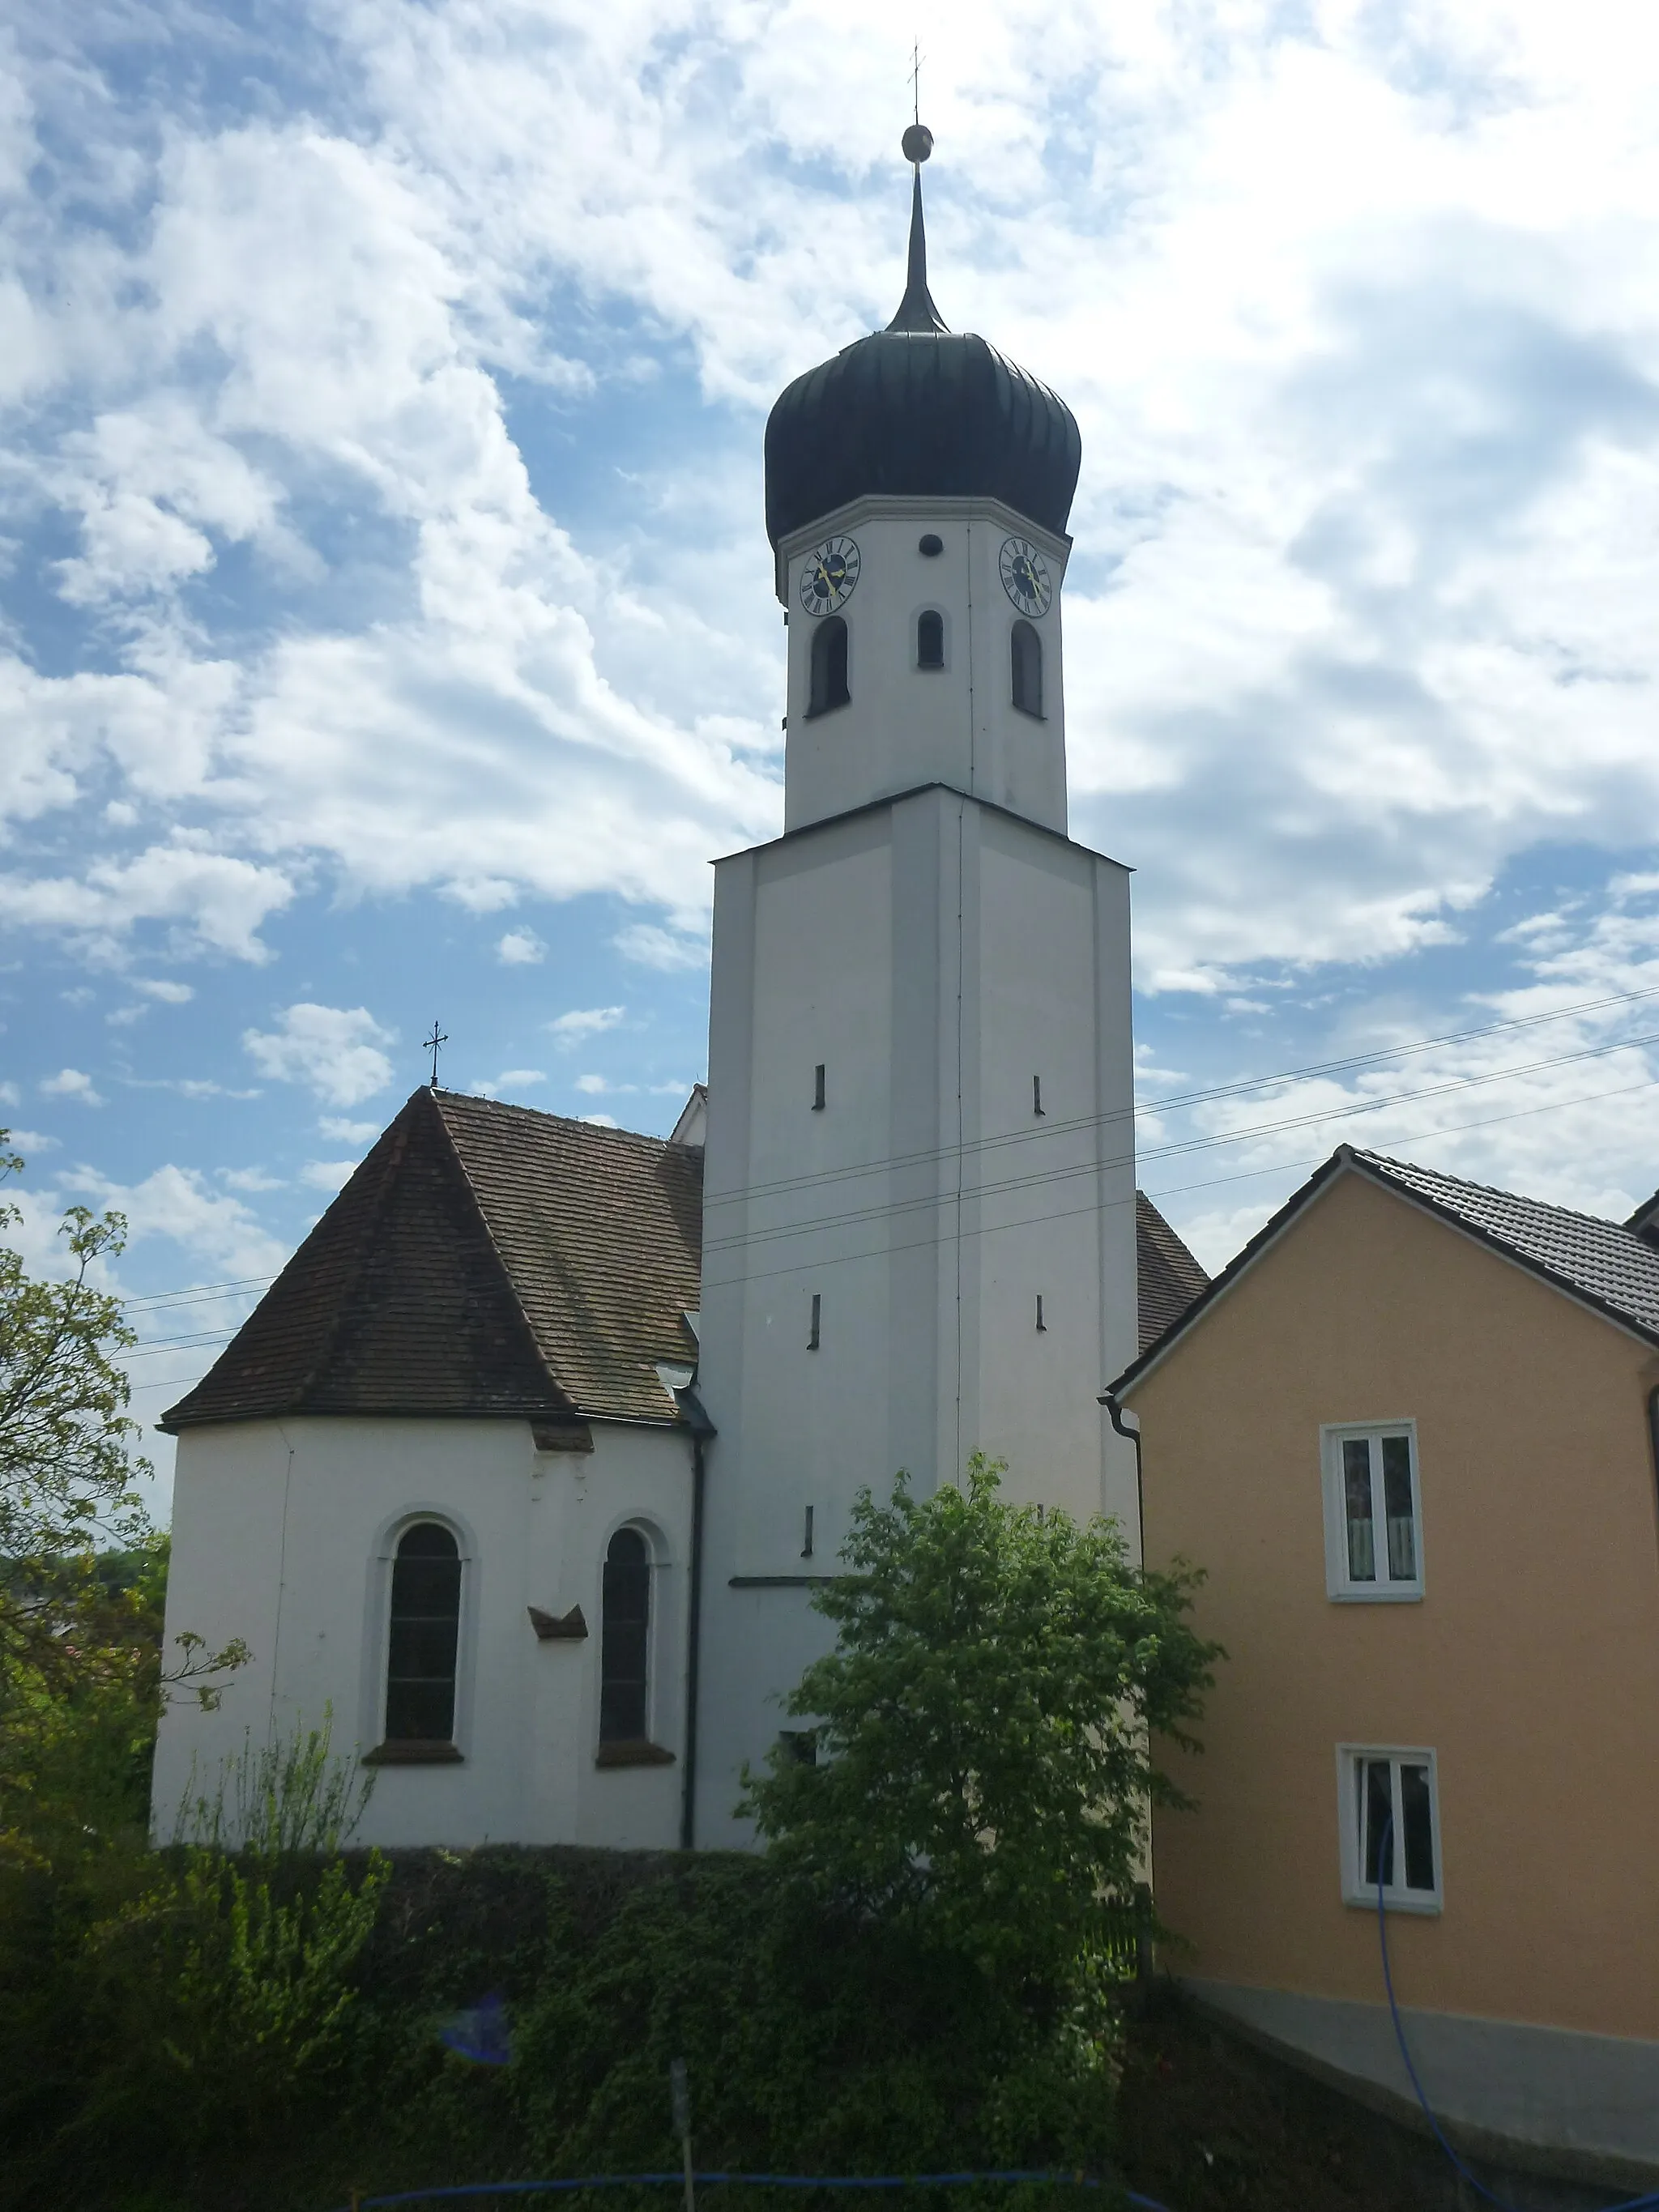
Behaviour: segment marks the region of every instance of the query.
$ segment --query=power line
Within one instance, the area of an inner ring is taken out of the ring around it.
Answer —
[[[127,1360],[152,1356],[161,1352],[227,1341],[236,1332],[234,1328],[143,1341],[137,1346],[118,1356]]]
[[[965,1230],[947,1230],[903,1243],[886,1243],[860,1253],[842,1254],[779,1268],[751,1271],[713,1287],[726,1287],[738,1281],[747,1283],[799,1273],[806,1266],[817,1272],[829,1267],[858,1263],[1012,1230],[1103,1212],[1134,1204],[1134,1193],[1129,1196]],[[1419,1131],[1394,1140],[1405,1145],[1421,1144],[1586,1103],[1593,1103],[1659,1087],[1659,1078],[1647,1078],[1639,1082],[1569,1099],[1551,1101],[1474,1121]],[[1159,1188],[1146,1194],[1153,1200],[1235,1182],[1288,1174],[1320,1165],[1327,1155],[1322,1154]],[[200,1375],[189,1372],[173,1378],[154,1379],[132,1386],[132,1395],[193,1387]],[[943,1193],[933,1203],[945,1206],[975,1193]],[[837,1225],[830,1219],[811,1227]]]
[[[1147,1161],[1224,1147],[1296,1129],[1344,1121],[1534,1073],[1659,1042],[1659,1031],[1428,1087],[1301,1115],[1135,1152],[1085,1160],[1067,1166],[896,1200],[704,1241],[703,1255],[928,1208],[945,1203],[998,1196],[1056,1182],[1140,1166]]]
[[[1238,1080],[1105,1114],[1045,1121],[1045,1127],[1023,1128],[963,1145],[948,1145],[744,1186],[730,1191],[704,1194],[708,1204],[729,1204],[795,1188],[806,1188],[900,1166],[920,1165],[964,1153],[988,1151],[1130,1118],[1141,1121],[1273,1085],[1371,1066],[1448,1046],[1513,1032],[1659,996],[1659,986],[1612,994],[1547,1012],[1412,1041],[1341,1058]]]
[[[180,1291],[147,1295],[143,1297],[123,1301],[125,1310],[131,1312],[141,1311],[172,1304],[185,1304],[216,1295],[264,1286],[275,1279],[274,1276],[240,1279],[226,1283],[187,1286]]]
[[[780,1267],[749,1271],[708,1287],[725,1289],[732,1285],[884,1258],[893,1255],[1119,1209],[1134,1204],[1134,1194],[966,1229],[949,1229],[906,1243],[888,1243],[861,1252],[832,1255]],[[1410,1133],[1392,1141],[1403,1145],[1415,1145],[1557,1110],[1659,1087],[1659,1076],[1596,1093],[1543,1103],[1473,1121]],[[1304,1159],[1281,1162],[1146,1194],[1150,1200],[1318,1166],[1328,1155],[1322,1154]],[[944,1207],[975,1193],[942,1193],[933,1203]]]

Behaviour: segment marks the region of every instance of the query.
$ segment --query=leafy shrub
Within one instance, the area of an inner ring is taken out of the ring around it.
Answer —
[[[672,2058],[690,2062],[699,2165],[788,2172],[908,2172],[970,2164],[1096,2166],[1109,2153],[1117,2029],[1106,2003],[1043,2007],[960,1953],[929,1944],[912,1931],[827,1907],[763,1862],[735,1857],[696,1861],[628,1897],[589,1946],[576,1943],[568,1909],[555,1890],[545,1965],[535,1992],[517,2013],[513,2087],[530,2143],[544,2172],[664,2170],[677,2162],[665,2087]]]

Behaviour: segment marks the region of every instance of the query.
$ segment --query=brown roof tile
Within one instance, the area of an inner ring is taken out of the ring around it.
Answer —
[[[1207,1288],[1209,1279],[1204,1269],[1144,1193],[1136,1191],[1137,1266],[1139,1300],[1139,1348],[1143,1352]]]
[[[203,1382],[161,1419],[165,1429],[295,1413],[483,1415],[556,1420],[577,1415],[669,1421],[678,1412],[653,1364],[692,1356],[682,1310],[697,1304],[702,1155],[689,1148],[481,1099],[422,1089],[410,1098]]]

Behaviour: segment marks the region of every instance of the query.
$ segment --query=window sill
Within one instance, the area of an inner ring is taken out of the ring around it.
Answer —
[[[815,708],[808,707],[803,716],[804,720],[817,720],[843,710],[852,703],[850,696],[827,706]]]
[[[672,1751],[645,1740],[600,1742],[596,1753],[595,1765],[600,1768],[611,1768],[666,1765],[676,1763],[675,1755]]]
[[[1440,1897],[1428,1895],[1422,1893],[1396,1892],[1385,1889],[1383,1895],[1384,1907],[1389,1913],[1406,1913],[1419,1917],[1440,1917],[1443,1912],[1443,1901]],[[1344,1904],[1352,1909],[1368,1911],[1375,1917],[1377,1907],[1376,1893],[1373,1887],[1363,1894],[1345,1893]]]
[[[386,1740],[363,1755],[361,1763],[366,1766],[439,1765],[463,1763],[464,1753],[453,1741],[416,1740]]]
[[[1019,713],[1026,718],[1040,722],[1047,721],[1047,715],[1039,710],[1034,710],[1020,705],[1017,702],[1013,702],[1013,711]]]
[[[1332,1602],[1340,1604],[1395,1604],[1423,1602],[1424,1592],[1421,1585],[1400,1584],[1395,1586],[1356,1587],[1332,1589],[1328,1594]]]

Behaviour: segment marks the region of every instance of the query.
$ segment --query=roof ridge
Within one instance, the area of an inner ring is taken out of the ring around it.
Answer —
[[[698,1148],[674,1143],[672,1139],[553,1111],[520,1102],[492,1098],[479,1094],[422,1085],[420,1090],[429,1093],[438,1103],[441,1120],[447,1105],[452,1103],[475,1110],[532,1116],[541,1121],[556,1123],[605,1140],[623,1140],[661,1150],[684,1151]]]
[[[348,1299],[364,1275],[371,1239],[366,1236],[357,1238],[347,1267],[343,1270],[339,1291],[332,1301],[316,1356],[301,1373],[295,1395],[302,1402],[336,1350]],[[412,1101],[408,1102],[385,1133],[392,1138],[381,1166],[377,1187],[370,1196],[367,1211],[370,1224],[380,1222],[408,1149],[409,1124],[406,1119]],[[373,1149],[354,1172],[353,1181],[373,1156]],[[304,1239],[290,1258],[290,1266],[304,1249]]]
[[[491,1258],[506,1290],[536,1366],[573,1413],[583,1411],[570,1388],[554,1370],[526,1305],[514,1270],[502,1250],[489,1212],[447,1123],[435,1085],[429,1088],[435,1118],[449,1157],[454,1164],[478,1221]],[[504,1103],[478,1099],[469,1102],[495,1108]],[[470,1097],[469,1094],[448,1093],[449,1097]],[[507,1110],[534,1112],[538,1109],[511,1108]],[[542,1115],[543,1119],[566,1119],[559,1116]]]
[[[1600,1229],[1618,1229],[1625,1231],[1638,1243],[1644,1242],[1625,1220],[1590,1213],[1500,1186],[1490,1185],[1358,1147],[1348,1147],[1355,1158],[1410,1175],[1421,1176],[1490,1196],[1531,1206],[1572,1219],[1589,1223]]]

